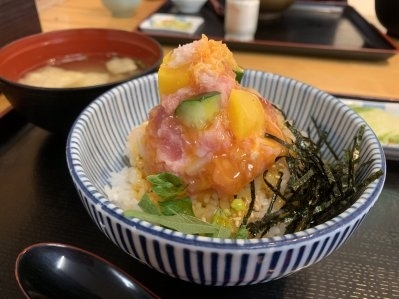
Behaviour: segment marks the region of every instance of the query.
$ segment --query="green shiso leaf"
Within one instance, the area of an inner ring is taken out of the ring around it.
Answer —
[[[147,180],[152,184],[151,190],[155,192],[161,199],[165,200],[178,197],[182,195],[186,188],[181,179],[175,175],[168,172],[163,172],[161,173],[147,176]]]
[[[169,200],[161,201],[159,203],[160,208],[163,215],[185,214],[186,215],[194,216],[194,214],[192,208],[192,202],[190,198],[188,197],[184,197],[186,198],[178,199],[173,199]]]
[[[213,225],[209,223],[203,221],[193,216],[188,215],[184,214],[177,214],[169,216],[165,215],[157,215],[149,214],[145,212],[136,210],[129,210],[124,213],[124,215],[129,218],[137,218],[146,221],[187,234],[195,234],[208,235],[220,237],[226,237],[230,236],[231,232],[227,232],[227,229],[219,226]]]
[[[138,203],[138,205],[144,212],[155,215],[160,215],[162,214],[158,206],[152,201],[147,193],[145,193]]]

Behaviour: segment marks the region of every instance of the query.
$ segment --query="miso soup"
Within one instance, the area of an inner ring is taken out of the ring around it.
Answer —
[[[143,62],[126,56],[121,56],[111,53],[108,54],[72,55],[65,56],[59,59],[53,59],[44,65],[26,73],[18,82],[24,84],[38,87],[57,88],[66,88],[81,87],[105,84],[125,79],[143,71],[146,67]]]

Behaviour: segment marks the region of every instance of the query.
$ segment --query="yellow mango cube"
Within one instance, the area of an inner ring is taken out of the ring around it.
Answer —
[[[265,114],[263,106],[258,96],[246,90],[240,89],[232,89],[230,95],[227,109],[230,128],[235,137],[239,140],[241,140],[254,134],[258,135],[264,132],[265,126]]]
[[[164,57],[163,62],[160,67],[158,71],[158,87],[160,95],[165,95],[170,94],[175,92],[180,88],[188,86],[189,82],[188,65],[184,65],[176,68],[169,67],[168,64],[171,54],[171,52]]]

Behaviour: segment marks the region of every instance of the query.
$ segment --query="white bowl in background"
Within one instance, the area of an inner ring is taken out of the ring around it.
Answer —
[[[197,13],[200,11],[207,1],[208,0],[171,0],[171,1],[178,10],[179,12],[186,13]]]

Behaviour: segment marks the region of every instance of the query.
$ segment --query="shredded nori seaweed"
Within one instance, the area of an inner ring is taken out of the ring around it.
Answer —
[[[316,121],[311,119],[317,130],[318,140],[313,142],[311,138],[305,136],[293,125],[287,122],[287,126],[295,137],[295,141],[291,143],[282,140],[270,134],[265,134],[265,138],[269,138],[283,145],[288,149],[288,153],[285,157],[290,174],[286,190],[281,191],[282,173],[276,186],[267,181],[265,172],[263,176],[265,183],[274,193],[270,206],[262,219],[246,224],[249,216],[245,217],[243,224],[249,232],[250,237],[263,236],[275,225],[283,222],[286,226],[286,234],[300,231],[317,225],[329,220],[343,212],[355,202],[359,194],[373,181],[379,178],[383,173],[382,168],[360,182],[356,182],[356,173],[373,162],[373,159],[360,164],[360,146],[366,128],[362,125],[354,138],[352,146],[345,151],[341,159],[328,142],[328,133],[317,126]],[[335,161],[331,162],[323,160],[321,152],[322,147],[326,147]],[[274,202],[279,197],[285,201],[284,206],[277,211],[272,212]],[[251,214],[252,210],[250,206],[247,215]]]

